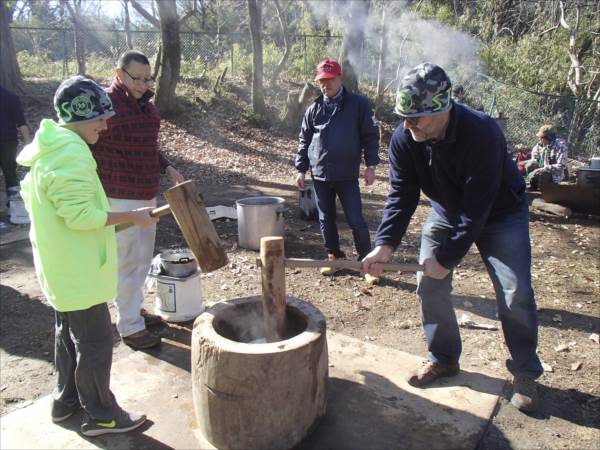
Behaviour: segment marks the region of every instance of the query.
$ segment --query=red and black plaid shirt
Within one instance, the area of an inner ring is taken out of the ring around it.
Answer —
[[[108,129],[100,134],[100,139],[91,148],[98,166],[98,174],[108,197],[126,199],[148,200],[156,197],[159,188],[160,176],[170,163],[158,149],[158,135],[160,127],[160,118],[157,108],[149,101],[153,94],[150,90],[138,101],[115,78],[107,91],[112,101],[116,115],[108,120]]]

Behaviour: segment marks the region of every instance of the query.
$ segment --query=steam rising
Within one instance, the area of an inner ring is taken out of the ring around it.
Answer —
[[[409,69],[423,62],[431,62],[441,66],[449,73],[467,70],[478,70],[482,67],[479,55],[480,43],[475,37],[451,28],[434,20],[426,20],[409,11],[404,1],[388,1],[384,6],[386,10],[387,40],[385,83],[393,80],[397,73],[402,77]],[[374,81],[377,76],[377,66],[379,54],[379,44],[381,37],[381,7],[372,2],[368,14],[361,0],[357,8],[351,7],[355,0],[334,0],[324,1],[312,0],[307,2],[314,16],[321,21],[328,21],[330,29],[345,35],[352,27],[365,27],[365,39],[361,58],[360,52],[348,53],[349,60],[359,74],[362,80]],[[331,52],[328,56],[339,58],[339,54]],[[350,11],[355,12],[354,16],[350,16]]]

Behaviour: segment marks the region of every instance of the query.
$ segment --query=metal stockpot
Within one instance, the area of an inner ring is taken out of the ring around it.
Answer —
[[[188,249],[178,249],[176,250],[168,250],[160,254],[160,263],[166,275],[173,277],[186,277],[194,273],[198,270],[198,264],[194,257],[193,253]]]
[[[284,215],[283,217],[285,199],[278,197],[274,197],[262,196],[260,197],[248,197],[236,201],[238,228],[238,243],[240,247],[253,250],[258,250],[260,246],[260,238],[267,236],[284,236]]]

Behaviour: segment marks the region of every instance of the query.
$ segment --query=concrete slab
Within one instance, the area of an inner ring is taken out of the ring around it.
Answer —
[[[4,245],[19,241],[28,239],[29,233],[29,225],[15,225],[2,222],[0,229],[0,245]]]
[[[504,380],[478,373],[466,372],[424,390],[412,388],[404,380],[407,373],[422,361],[419,357],[393,349],[381,347],[339,334],[328,332],[330,373],[327,414],[313,433],[299,447],[303,449],[330,448],[346,449],[437,448],[474,448],[487,424],[503,388]],[[59,425],[52,424],[49,416],[51,397],[45,397],[30,406],[14,412],[0,419],[0,449],[73,448],[177,449],[212,448],[198,433],[192,403],[190,372],[190,351],[187,345],[167,340],[159,351],[148,353],[137,352],[116,362],[113,367],[113,389],[121,405],[129,410],[146,412],[150,420],[138,431],[122,435],[85,438],[77,432],[82,418],[79,414]]]

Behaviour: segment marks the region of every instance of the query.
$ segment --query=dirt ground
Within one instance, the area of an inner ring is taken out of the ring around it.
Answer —
[[[533,258],[533,280],[539,311],[539,354],[547,370],[540,379],[541,407],[537,413],[525,416],[508,405],[509,388],[501,399],[488,429],[479,444],[478,449],[600,449],[600,345],[592,337],[600,332],[600,222],[585,217],[565,219],[532,212],[530,217]],[[160,145],[186,178],[197,180],[207,205],[233,205],[236,199],[253,195],[277,195],[285,198],[286,255],[290,257],[324,258],[318,223],[300,220],[292,163],[296,145],[295,136],[270,127],[256,127],[247,121],[238,104],[245,101],[244,94],[231,89],[223,99],[210,103],[189,101],[183,114],[172,120],[164,120]],[[27,245],[22,242],[0,246],[0,412],[3,416],[49,393],[53,386],[53,312],[38,288]],[[326,316],[328,329],[422,356],[426,355],[413,273],[393,274],[384,277],[379,286],[367,286],[359,274],[343,270],[333,277],[323,277],[314,269],[286,269],[287,294],[314,303]],[[206,305],[260,292],[260,275],[255,263],[257,252],[238,248],[236,221],[215,221],[215,226],[227,251],[231,263],[219,271],[202,275],[202,296]],[[467,316],[474,322],[498,326],[492,285],[476,251],[472,250],[455,271],[453,296],[457,317]],[[510,378],[504,364],[507,354],[501,331],[462,328],[463,348],[461,366],[473,371],[483,367],[500,378]],[[364,211],[373,234],[378,224],[387,189],[387,166],[385,161],[377,170],[377,183],[371,187],[363,187]],[[405,239],[396,254],[395,261],[416,262],[421,228],[430,205],[423,197]],[[159,223],[155,253],[185,244],[173,219],[165,218]],[[27,99],[28,113],[36,119],[51,110],[42,108],[53,85],[34,84],[30,89],[38,96]],[[191,323],[163,325],[154,330],[165,338],[188,337]],[[342,247],[350,257],[353,251],[351,233],[339,213]],[[115,337],[115,360],[131,352]],[[204,93],[199,86],[187,86],[187,99]],[[147,292],[146,308],[153,309],[153,292]]]

